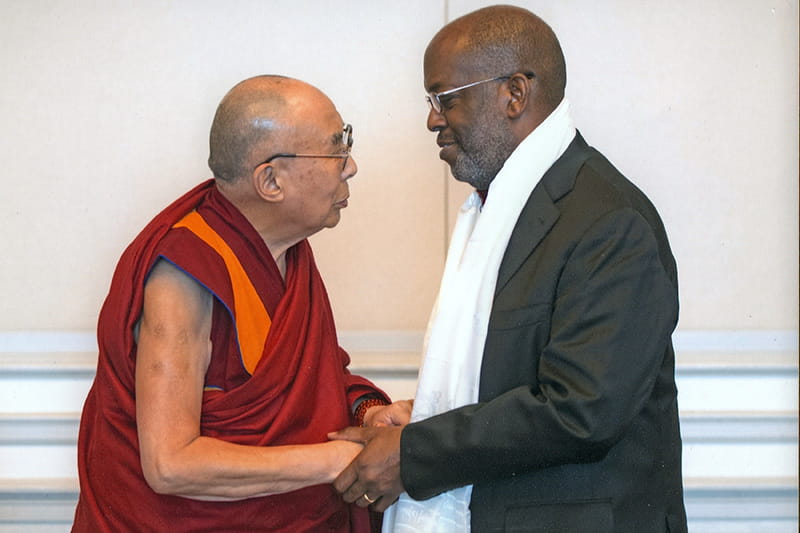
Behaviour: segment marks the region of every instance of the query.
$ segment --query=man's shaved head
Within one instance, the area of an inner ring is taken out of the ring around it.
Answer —
[[[253,147],[260,147],[273,142],[279,137],[281,128],[291,122],[291,115],[301,94],[316,93],[323,96],[316,88],[304,82],[290,78],[274,75],[262,75],[245,80],[233,87],[225,96],[218,107],[211,128],[209,166],[217,180],[230,183],[252,171]]]

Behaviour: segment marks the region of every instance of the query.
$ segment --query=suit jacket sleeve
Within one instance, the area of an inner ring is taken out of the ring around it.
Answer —
[[[494,374],[509,376],[497,380],[514,384],[506,388],[501,387],[487,399],[407,426],[403,432],[401,446],[401,475],[408,494],[415,499],[425,499],[459,486],[490,481],[561,464],[590,462],[602,459],[625,432],[650,395],[677,319],[677,290],[673,272],[669,272],[659,254],[659,241],[650,222],[631,206],[620,206],[599,215],[566,247],[553,253],[555,236],[548,235],[527,261],[532,264],[549,254],[559,256],[550,266],[545,260],[528,275],[518,274],[522,283],[506,287],[513,293],[496,295],[482,368],[482,384]],[[526,289],[526,285],[553,285],[552,293],[544,299],[534,288]]]

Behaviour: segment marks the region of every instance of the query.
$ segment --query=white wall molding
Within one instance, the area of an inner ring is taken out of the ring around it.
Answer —
[[[685,500],[693,531],[724,532],[752,531],[742,525],[770,531],[792,531],[797,525],[798,357],[796,331],[695,331],[675,333],[676,367],[683,442]],[[75,455],[80,409],[95,372],[97,358],[94,331],[0,331],[0,533],[17,530],[62,531],[69,528],[77,496]],[[351,371],[370,377],[395,398],[412,397],[415,389],[423,336],[422,331],[341,331],[340,342],[352,355]]]
[[[798,439],[798,417],[796,413],[750,413],[722,414],[690,413],[682,412],[681,417],[681,429],[684,444],[720,443],[733,443],[746,441],[751,443],[778,442],[792,443]],[[68,413],[0,413],[0,446],[7,446],[71,444],[76,443],[80,412],[70,412]]]
[[[29,331],[0,331],[0,353],[15,353],[48,352],[52,353],[96,351],[97,347],[95,332],[90,330],[53,331],[31,330]]]
[[[798,330],[684,330],[678,329],[673,336],[674,347],[677,352],[707,352],[711,351],[724,352],[744,352],[749,351],[770,352],[781,351],[788,352],[798,350]]]
[[[722,352],[726,353],[754,351],[763,352],[796,352],[798,348],[798,330],[686,330],[678,329],[672,337],[677,352]],[[52,352],[50,353],[96,351],[97,347],[95,332],[91,330],[31,330],[27,331],[0,331],[0,354],[9,353]],[[339,332],[340,343],[349,350],[356,351],[397,352],[417,352],[421,349],[425,331],[417,330],[343,330]]]
[[[70,413],[0,413],[0,446],[68,445],[77,445],[77,440],[80,412],[72,412]]]

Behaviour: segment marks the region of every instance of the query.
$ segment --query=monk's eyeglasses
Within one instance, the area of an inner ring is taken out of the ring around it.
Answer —
[[[353,129],[350,124],[346,124],[343,129],[342,136],[342,143],[345,152],[333,154],[320,154],[298,153],[281,153],[273,155],[267,159],[258,164],[255,168],[271,162],[275,159],[280,158],[334,158],[343,159],[342,170],[346,168],[352,147],[353,143]]]
[[[443,105],[440,98],[475,86],[499,80],[511,79],[512,75],[505,75],[490,78],[474,82],[441,92],[429,92],[426,97],[426,99],[431,108],[438,113],[442,113]],[[529,79],[535,78],[535,74],[532,71],[524,74]]]

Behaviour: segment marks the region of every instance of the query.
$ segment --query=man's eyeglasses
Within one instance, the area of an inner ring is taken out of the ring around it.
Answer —
[[[346,168],[348,159],[353,145],[353,129],[350,124],[346,124],[343,129],[342,136],[342,143],[345,152],[333,154],[319,154],[297,153],[281,153],[273,155],[267,159],[258,164],[255,168],[271,162],[275,159],[280,158],[334,158],[343,159],[342,170]]]
[[[429,92],[426,99],[431,108],[438,113],[442,113],[443,107],[440,97],[449,95],[465,89],[486,83],[501,80],[510,79],[513,75],[506,75],[504,76],[498,76],[474,82],[441,92]],[[529,80],[535,77],[534,72],[525,73],[525,75]]]

